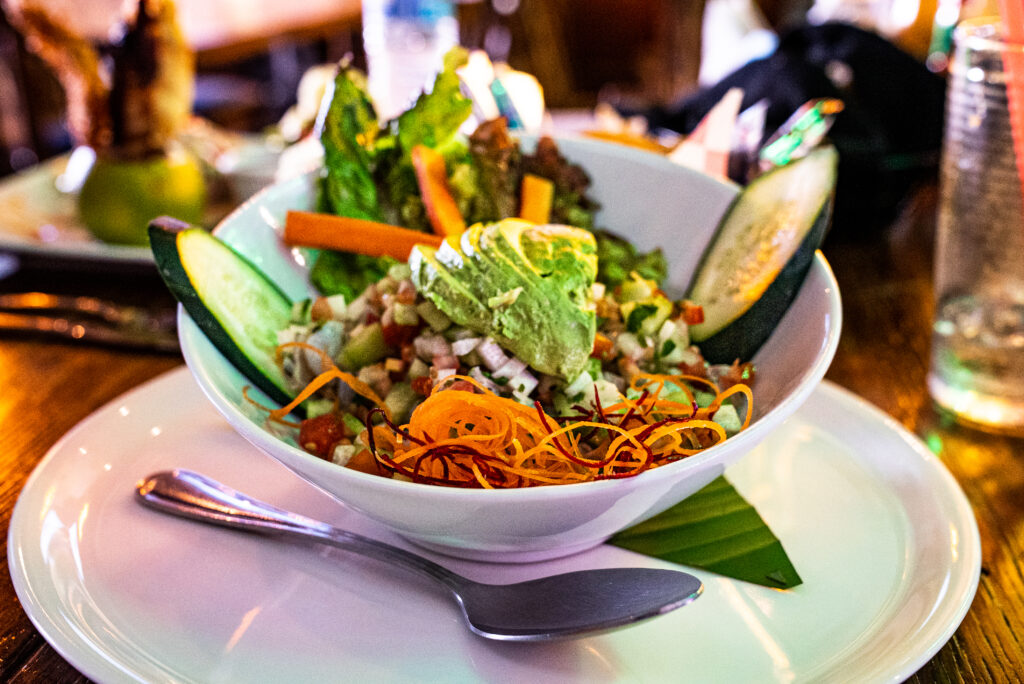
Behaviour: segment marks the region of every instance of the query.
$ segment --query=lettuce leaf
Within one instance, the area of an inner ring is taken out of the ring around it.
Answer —
[[[603,230],[595,230],[599,263],[598,281],[610,287],[614,287],[622,283],[634,271],[643,278],[655,281],[660,284],[666,279],[668,271],[667,261],[659,248],[647,253],[640,252],[635,246],[625,239]]]
[[[347,301],[351,301],[364,291],[367,286],[380,280],[387,274],[388,269],[397,262],[389,257],[375,257],[344,252],[324,251],[319,254],[310,271],[310,281],[324,296],[339,294],[344,295]]]
[[[471,112],[472,103],[461,94],[456,68],[465,63],[468,54],[462,49],[456,49],[446,54],[444,70],[438,74],[432,92],[422,94],[411,108],[383,127],[379,121],[367,90],[363,73],[343,64],[335,80],[331,101],[325,116],[321,136],[325,157],[325,169],[321,179],[320,210],[339,215],[385,222],[425,231],[430,230],[410,159],[411,149],[418,144],[459,149],[455,139],[459,129]],[[394,261],[358,255],[325,252],[318,256],[311,271],[311,281],[323,294],[343,294],[350,299],[358,295],[366,286],[382,277]]]
[[[456,134],[472,112],[472,101],[462,95],[460,82],[456,70],[468,61],[468,52],[462,48],[454,48],[445,55],[443,69],[436,77],[432,90],[421,94],[412,107],[397,117],[397,135],[403,163],[409,162],[409,156],[414,146],[421,144],[442,151],[454,142]]]
[[[374,144],[380,126],[371,100],[364,86],[362,74],[355,69],[343,65],[335,80],[331,102],[325,116],[321,137],[325,158],[325,170],[321,180],[321,204],[329,211],[338,215],[375,220],[382,219],[374,173],[375,156]]]

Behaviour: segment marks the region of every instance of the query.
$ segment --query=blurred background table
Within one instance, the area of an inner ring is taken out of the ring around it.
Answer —
[[[827,377],[874,403],[924,440],[960,482],[976,512],[982,538],[983,564],[979,588],[972,607],[955,635],[911,682],[979,682],[1016,681],[1024,667],[1024,580],[1021,573],[1024,536],[1024,440],[976,432],[957,425],[935,411],[925,391],[931,311],[931,260],[936,188],[932,182],[916,191],[896,221],[883,229],[854,236],[832,233],[824,248],[840,282],[845,318],[841,344]],[[123,351],[6,336],[0,338],[0,444],[0,523],[6,529],[14,503],[29,474],[55,441],[82,419],[123,392],[182,363],[176,355]],[[4,562],[0,584],[0,680],[19,682],[72,682],[84,679],[45,642],[20,608]],[[109,273],[62,271],[40,268],[28,261],[18,273],[0,281],[0,291],[44,289],[123,297],[128,291],[135,302],[166,308],[174,305],[153,272]]]

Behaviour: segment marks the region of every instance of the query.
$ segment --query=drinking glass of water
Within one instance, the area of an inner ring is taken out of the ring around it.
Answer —
[[[1004,61],[1018,60],[1024,66],[1024,46],[1008,44],[1002,41],[998,20],[990,18],[964,22],[957,28],[948,84],[945,134],[940,174],[940,191],[935,267],[936,310],[933,331],[929,391],[936,402],[966,424],[1003,431],[1024,433],[1024,204],[1009,113]]]

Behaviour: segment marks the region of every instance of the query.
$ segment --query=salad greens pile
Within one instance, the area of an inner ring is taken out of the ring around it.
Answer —
[[[321,139],[325,156],[325,169],[320,184],[319,210],[337,215],[378,221],[426,232],[431,230],[411,159],[412,149],[419,144],[432,148],[444,158],[450,191],[467,225],[492,222],[517,216],[522,178],[527,173],[550,180],[555,185],[550,222],[594,230],[603,267],[597,280],[611,286],[619,285],[632,270],[660,283],[668,269],[660,250],[641,255],[626,241],[594,228],[594,215],[599,205],[586,195],[590,180],[583,169],[563,158],[553,140],[542,137],[531,154],[524,154],[502,119],[484,122],[467,136],[459,135],[472,113],[472,102],[462,94],[456,70],[467,62],[467,52],[460,47],[449,52],[430,92],[423,93],[410,108],[391,121],[379,121],[367,90],[364,74],[349,65],[342,65],[336,77],[330,102],[321,124]],[[324,295],[343,294],[349,301],[386,275],[394,259],[326,251],[320,254],[311,271],[312,282]]]

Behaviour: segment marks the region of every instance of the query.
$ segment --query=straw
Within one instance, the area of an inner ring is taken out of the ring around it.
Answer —
[[[1000,9],[1002,17],[1004,43],[1007,47],[1003,50],[1003,60],[1012,136],[1019,179],[1021,183],[1022,195],[1024,195],[1024,0],[1000,0]]]

